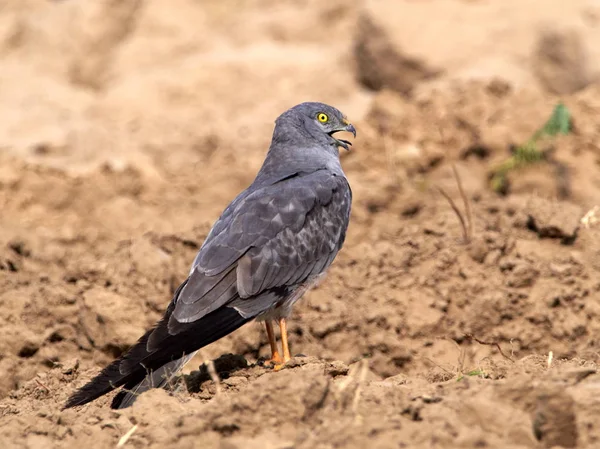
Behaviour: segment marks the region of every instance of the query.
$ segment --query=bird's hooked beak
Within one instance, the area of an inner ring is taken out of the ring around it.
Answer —
[[[341,131],[349,132],[353,134],[354,138],[356,138],[356,130],[352,124],[348,120],[344,118],[342,121],[344,126],[336,129],[328,133],[331,137],[337,132],[343,132]],[[346,150],[349,150],[352,143],[346,140],[334,138],[336,144],[342,147]]]

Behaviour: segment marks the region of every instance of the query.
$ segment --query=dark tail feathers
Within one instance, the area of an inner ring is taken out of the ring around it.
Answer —
[[[65,409],[85,404],[123,385],[124,389],[115,397],[111,405],[112,408],[123,408],[132,404],[138,394],[151,388],[163,386],[174,371],[178,371],[195,351],[233,332],[252,319],[242,317],[235,309],[224,306],[208,314],[197,321],[183,325],[175,336],[165,331],[170,315],[169,311],[156,327],[143,335],[129,351],[106,367],[98,375],[72,395],[65,405]],[[155,332],[159,332],[163,338],[153,343],[151,352],[147,350],[149,337]]]

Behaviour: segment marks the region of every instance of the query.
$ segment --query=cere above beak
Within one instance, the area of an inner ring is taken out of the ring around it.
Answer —
[[[356,130],[352,124],[347,124],[347,126],[340,128],[339,128],[328,133],[331,137],[337,132],[343,131],[350,132],[352,133],[355,138],[356,136]],[[346,140],[334,138],[335,141],[337,145],[342,147],[347,150],[349,150],[349,147],[352,146],[352,143]]]

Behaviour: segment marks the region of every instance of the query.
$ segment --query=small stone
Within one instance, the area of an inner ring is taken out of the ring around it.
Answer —
[[[486,256],[484,262],[485,265],[492,266],[498,265],[500,259],[501,259],[502,255],[502,251],[497,249],[493,250],[486,254]]]
[[[534,284],[539,274],[539,272],[533,267],[525,263],[520,263],[515,266],[511,272],[507,281],[507,285],[511,287],[517,288],[521,288],[528,287]]]
[[[564,201],[553,201],[542,198],[534,197],[527,202],[526,210],[528,217],[527,227],[531,230],[537,233],[540,238],[554,238],[559,239],[565,244],[572,243],[576,237],[583,211],[580,207],[572,203]]]
[[[70,375],[76,373],[79,368],[79,359],[71,359],[61,364],[61,370],[62,374],[66,375]]]
[[[558,264],[552,263],[549,266],[550,270],[554,276],[566,276],[571,274],[571,265],[567,264]]]
[[[325,369],[326,373],[332,377],[342,376],[343,375],[347,375],[349,371],[349,366],[344,363],[340,361],[333,361],[327,365]]]
[[[469,254],[473,260],[479,263],[484,263],[487,253],[487,248],[484,242],[480,240],[474,240],[469,246]]]

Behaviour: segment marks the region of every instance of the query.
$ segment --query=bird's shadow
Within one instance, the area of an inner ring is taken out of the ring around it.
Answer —
[[[201,391],[201,387],[203,383],[212,379],[215,374],[222,380],[229,378],[233,372],[250,367],[250,365],[246,359],[241,355],[229,354],[225,354],[212,361],[214,368],[214,372],[212,376],[211,375],[208,364],[201,365],[198,370],[193,371],[186,375],[183,375],[183,379],[189,393],[196,393]]]

